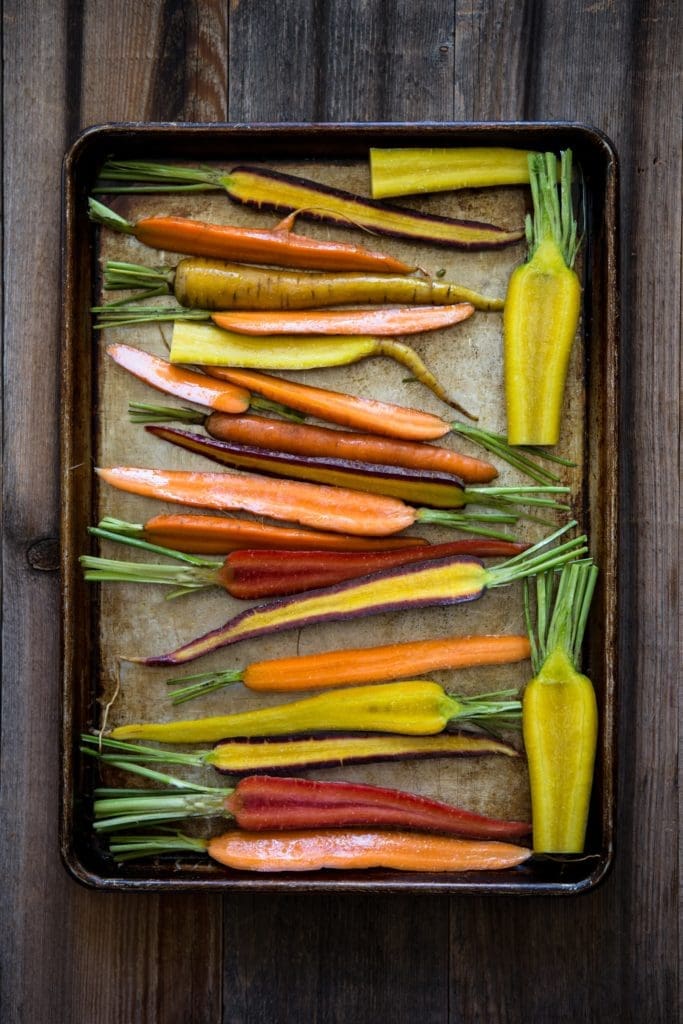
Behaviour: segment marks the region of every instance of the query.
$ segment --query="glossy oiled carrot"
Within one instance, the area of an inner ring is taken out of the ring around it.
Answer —
[[[374,271],[408,273],[415,268],[393,257],[366,249],[356,244],[310,238],[293,232],[296,213],[290,215],[272,229],[266,229],[209,223],[179,216],[161,216],[145,217],[133,224],[92,198],[89,203],[89,212],[92,219],[122,233],[130,234],[146,245],[171,252],[251,263],[334,271]]]
[[[252,871],[308,871],[324,869],[338,869],[353,870],[379,867],[410,871],[432,872],[505,869],[520,865],[532,855],[528,848],[512,844],[490,841],[466,840],[412,832],[360,829],[325,829],[317,831],[258,833],[230,832],[210,840],[207,849],[209,857],[231,868]]]
[[[533,855],[528,848],[510,843],[490,840],[462,839],[428,833],[368,828],[328,829],[261,832],[230,831],[209,840],[182,835],[115,835],[110,844],[110,851],[117,863],[166,853],[187,854],[206,853],[217,862],[237,870],[263,872],[317,871],[323,869],[362,870],[379,867],[405,871],[438,872],[501,870],[517,867]]]
[[[426,548],[429,542],[417,537],[404,537],[371,539],[292,527],[278,526],[251,520],[241,520],[230,517],[179,513],[154,516],[138,529],[137,534],[149,542],[195,554],[226,554],[233,550],[252,549],[354,551],[358,552],[369,551],[399,550],[416,547]]]
[[[306,482],[264,478],[253,474],[211,473],[148,469],[133,467],[114,467],[95,470],[103,480],[119,489],[144,496],[210,509],[241,510],[275,519],[281,519],[323,530],[367,536],[384,536],[399,532],[415,523],[417,511],[397,499],[330,486],[322,486]]]
[[[228,383],[218,384],[217,379],[185,368],[179,368],[168,362],[149,353],[124,344],[114,344],[107,347],[107,354],[119,365],[126,369],[134,376],[160,391],[221,412],[233,414],[246,411],[251,406],[251,396],[248,390],[240,386]]]
[[[306,424],[296,424],[274,419],[255,416],[229,416],[216,413],[207,418],[204,425],[210,435],[221,440],[238,442],[287,453],[355,460],[362,462],[399,466],[421,470],[446,472],[454,475],[467,483],[488,483],[497,476],[497,470],[489,463],[463,455],[453,450],[419,442],[401,441],[375,435],[338,430]]]
[[[450,424],[439,416],[419,410],[303,384],[253,370],[222,367],[206,367],[207,375],[251,389],[269,399],[283,403],[300,412],[339,425],[406,440],[437,440],[450,432]]]
[[[438,329],[458,323],[472,316],[475,307],[468,303],[462,302],[452,306],[437,307],[431,306],[386,307],[372,310],[361,309],[342,311],[317,310],[270,312],[222,312],[212,314],[212,319],[219,327],[251,335],[290,334],[341,335],[372,334],[378,336],[403,335],[423,332]]]

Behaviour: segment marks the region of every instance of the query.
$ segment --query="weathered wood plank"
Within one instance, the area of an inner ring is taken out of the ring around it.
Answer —
[[[123,11],[120,5],[70,4],[28,5],[7,3],[4,12],[3,155],[4,169],[4,419],[11,427],[5,437],[3,495],[3,572],[2,813],[9,826],[1,830],[0,855],[5,880],[1,919],[13,932],[3,958],[0,1018],[13,1023],[39,1019],[82,1021],[208,1021],[220,1019],[220,901],[179,897],[104,897],[73,884],[59,863],[56,827],[58,760],[59,592],[57,574],[32,568],[27,554],[41,538],[57,537],[59,526],[59,414],[58,391],[60,292],[59,278],[60,162],[68,141],[87,123],[118,119],[225,118],[226,22],[223,4],[202,5],[186,16],[183,4],[147,4]],[[176,60],[182,75],[171,83],[170,65]],[[39,301],[27,282],[40,281]]]
[[[452,110],[452,9],[443,3],[415,4],[407,0],[360,0],[325,2],[313,0],[292,0],[286,5],[235,3],[231,7],[229,112],[231,120],[292,121],[322,121],[450,119]]]

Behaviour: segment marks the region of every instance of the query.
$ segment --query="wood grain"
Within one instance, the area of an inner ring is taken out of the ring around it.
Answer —
[[[405,0],[230,0],[148,0],[134,5],[100,0],[5,0],[3,11],[3,646],[0,852],[4,949],[0,996],[0,1019],[16,1024],[39,1020],[82,1022],[338,1022],[575,1021],[670,1022],[678,1004],[678,704],[680,340],[681,250],[680,8],[666,0],[547,0],[458,0],[411,5]],[[58,760],[58,581],[47,560],[28,556],[55,538],[58,524],[59,180],[61,155],[78,129],[95,122],[145,119],[220,120],[571,118],[594,123],[616,142],[622,165],[623,333],[622,651],[618,850],[615,868],[598,892],[575,900],[332,896],[282,897],[105,896],[76,887],[58,863],[56,827]],[[25,282],[38,279],[40,302]]]

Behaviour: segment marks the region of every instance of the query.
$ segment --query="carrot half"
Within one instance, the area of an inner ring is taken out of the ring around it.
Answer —
[[[253,474],[214,473],[148,469],[133,467],[97,468],[98,475],[106,482],[122,490],[148,497],[204,508],[226,510],[238,509],[323,530],[367,536],[384,536],[399,532],[415,523],[416,511],[397,499],[355,491],[339,487],[318,485],[306,482],[264,478]]]
[[[454,325],[467,319],[474,314],[474,306],[465,302],[450,306],[439,307],[427,306],[385,307],[377,309],[333,310],[221,312],[212,314],[213,321],[221,328],[251,335],[290,334],[339,335],[355,335],[372,334],[378,336],[402,335],[424,332]]]
[[[226,554],[234,550],[253,549],[351,551],[359,552],[374,551],[387,551],[428,547],[428,542],[418,537],[365,538],[293,527],[279,526],[251,520],[241,520],[232,517],[177,513],[156,515],[142,524],[134,524],[129,532],[151,543],[194,554]],[[99,525],[117,527],[120,521],[109,519]]]
[[[357,244],[315,239],[294,233],[293,226],[298,212],[289,215],[271,230],[210,223],[177,216],[157,216],[142,218],[133,224],[101,203],[91,198],[89,202],[89,214],[91,219],[121,233],[130,234],[145,245],[171,252],[251,263],[334,271],[371,271],[409,273],[415,268],[391,256],[366,249]]]
[[[318,831],[259,833],[230,832],[209,841],[207,851],[211,858],[231,868],[250,871],[308,871],[324,869],[356,870],[382,867],[408,871],[435,872],[502,869],[515,867],[532,857],[532,850],[514,844],[491,841],[466,840],[412,832],[357,829],[322,829]]]
[[[167,853],[205,854],[222,865],[236,870],[260,872],[302,872],[326,869],[361,870],[380,868],[417,872],[455,872],[501,870],[517,867],[532,856],[532,851],[526,847],[494,840],[470,840],[418,832],[361,828],[328,829],[263,832],[230,831],[209,840],[181,835],[137,835],[115,836],[110,842],[110,852],[117,862]]]

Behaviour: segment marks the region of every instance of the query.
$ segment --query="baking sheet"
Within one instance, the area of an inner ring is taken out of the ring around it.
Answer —
[[[253,693],[239,685],[172,709],[165,680],[191,672],[238,667],[269,657],[456,634],[524,632],[519,585],[490,591],[480,601],[460,606],[387,614],[347,623],[330,623],[235,645],[177,669],[152,669],[121,660],[122,656],[159,654],[221,623],[247,606],[216,590],[168,601],[162,587],[105,583],[101,588],[79,586],[79,603],[90,602],[92,659],[89,710],[84,727],[100,728],[105,707],[107,728],[132,721],[158,721],[245,710],[292,698]],[[171,325],[153,324],[94,332],[82,318],[80,335],[91,338],[93,403],[90,444],[94,464],[217,469],[216,465],[162,442],[127,420],[128,401],[156,401],[159,397],[103,355],[105,345],[119,341],[167,356]],[[484,757],[353,766],[308,773],[309,777],[356,780],[397,787],[442,799],[482,813],[520,819],[531,815],[524,758]],[[504,432],[501,314],[479,312],[458,326],[408,339],[428,364],[487,429]],[[570,362],[560,454],[575,460],[577,469],[562,471],[581,529],[591,529],[594,521],[595,409],[591,404],[590,359],[594,341],[593,247],[587,246],[583,264],[586,282],[584,317]],[[201,884],[324,887],[420,886],[489,891],[528,891],[545,882],[547,867],[479,877],[469,875],[423,878],[378,872],[338,879],[328,872],[295,880],[273,876],[256,880],[211,865],[200,868]],[[526,258],[524,242],[493,252],[467,253],[385,238],[367,240],[370,245],[485,294],[503,296],[511,269]],[[422,408],[448,417],[448,409],[423,386],[406,380],[406,369],[386,359],[372,359],[347,367],[286,375],[295,380]],[[152,213],[165,212],[232,224],[273,224],[277,218],[231,204],[223,194],[100,197],[131,221]],[[527,189],[514,187],[441,194],[405,200],[405,205],[450,216],[486,220],[508,227],[521,226],[528,199]],[[80,791],[80,839],[97,865],[84,871],[81,858],[75,873],[92,884],[199,885],[194,869],[159,861],[111,868],[95,841],[87,841],[87,792]],[[367,161],[344,154],[344,133],[333,132],[332,159],[288,159],[286,152],[265,164],[364,194],[370,193]],[[97,304],[115,296],[99,292],[99,269],[105,259],[174,266],[180,256],[152,251],[131,238],[90,227],[92,293]],[[72,502],[89,502],[94,521],[107,514],[138,523],[159,512],[181,509],[85,482],[73,489]],[[431,676],[453,692],[469,694],[522,686],[529,673],[529,663],[436,673]],[[607,765],[602,758],[595,800],[602,801],[602,826],[588,833],[596,858],[588,873],[606,864],[604,802]],[[301,221],[297,230],[317,237],[358,238],[357,233]],[[104,541],[99,552],[110,557],[155,561],[157,557]],[[548,527],[520,522],[514,534],[531,542],[548,533]],[[72,558],[85,550],[97,550],[71,521]],[[244,142],[220,166],[257,162]],[[500,484],[530,482],[496,459]],[[609,691],[597,679],[604,725],[614,713]],[[410,531],[436,542],[459,535],[430,527]],[[487,457],[456,434],[443,442],[470,454]],[[575,878],[563,882],[561,869],[548,888],[582,888]],[[603,655],[609,638],[601,631],[598,648]],[[603,561],[591,533],[592,551],[605,571]],[[210,783],[206,770],[187,773]],[[64,678],[68,697],[73,695],[73,679]],[[79,779],[87,791],[93,771]],[[72,744],[77,723],[68,715]],[[73,307],[83,318],[82,296]],[[66,774],[78,785],[70,763]]]

